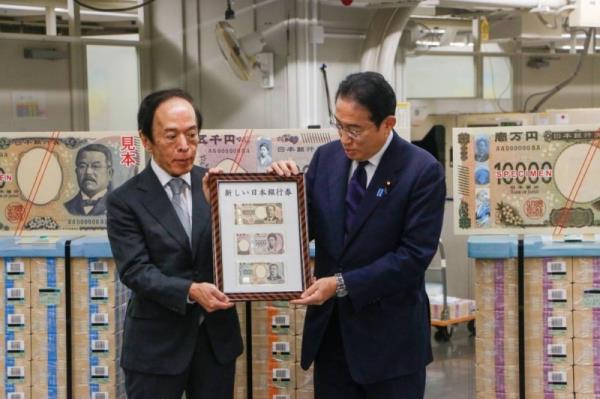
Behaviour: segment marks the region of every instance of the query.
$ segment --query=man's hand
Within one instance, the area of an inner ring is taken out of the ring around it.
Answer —
[[[207,172],[203,177],[202,182],[204,195],[207,202],[210,203],[210,193],[208,183],[209,175],[212,174],[223,173],[223,170],[219,168],[210,168]]]
[[[219,310],[229,309],[235,305],[233,302],[230,302],[228,297],[220,291],[218,289],[214,284],[208,283],[199,283],[193,282],[188,291],[189,298],[201,305],[209,313]]]
[[[300,299],[289,301],[293,304],[306,305],[321,305],[336,294],[337,282],[335,277],[325,277],[317,280],[305,291],[302,294]]]
[[[267,169],[267,173],[274,173],[280,176],[287,176],[287,177],[298,174],[299,170],[296,163],[292,160],[283,160],[281,161],[277,161],[272,163]]]

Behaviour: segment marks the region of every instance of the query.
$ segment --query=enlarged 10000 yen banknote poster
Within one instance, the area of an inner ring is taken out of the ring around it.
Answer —
[[[94,231],[101,232],[106,229],[106,197],[114,189],[139,172],[144,167],[144,151],[139,138],[135,134],[80,132],[53,132],[49,133],[0,133],[0,230],[2,234],[17,235],[62,234],[85,230],[87,234]]]
[[[570,126],[536,126],[469,128],[455,128],[453,132],[454,212],[456,234],[502,234],[537,233],[557,235],[600,233],[600,185],[597,180],[600,175],[600,125],[574,125]]]
[[[233,300],[255,300],[290,299],[299,296],[307,284],[307,241],[305,199],[302,175],[285,178],[269,174],[222,174],[211,176],[211,206],[213,214],[213,235],[215,270],[215,279],[219,287]]]

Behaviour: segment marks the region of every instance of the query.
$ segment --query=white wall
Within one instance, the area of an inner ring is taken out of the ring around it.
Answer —
[[[68,59],[54,60],[25,59],[23,54],[24,48],[54,48],[64,52],[68,57],[68,48],[67,44],[8,40],[0,40],[0,131],[38,131],[71,130],[71,121]],[[37,102],[41,107],[46,109],[46,117],[22,118],[16,117],[14,107],[14,99],[29,95],[31,96],[32,102]]]

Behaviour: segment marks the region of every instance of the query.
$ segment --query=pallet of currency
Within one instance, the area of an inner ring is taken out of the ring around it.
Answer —
[[[62,235],[77,232],[88,234],[101,233],[106,230],[106,194],[141,171],[145,165],[145,154],[141,141],[136,134],[115,132],[11,132],[0,134],[4,156],[0,158],[0,168],[6,178],[2,183],[4,192],[12,193],[0,198],[0,224],[3,228],[4,234],[30,236],[38,236],[44,234]],[[91,204],[83,200],[102,192],[106,193]],[[93,166],[95,179],[90,179],[88,171]]]

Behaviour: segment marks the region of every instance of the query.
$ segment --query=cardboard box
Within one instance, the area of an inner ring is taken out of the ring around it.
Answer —
[[[298,389],[300,390],[296,390],[296,399],[314,399],[314,390],[312,389]]]
[[[573,283],[592,284],[595,282],[600,283],[600,258],[582,257],[574,257],[573,260]]]
[[[530,394],[541,394],[545,392],[568,393],[572,393],[574,388],[573,381],[573,366],[558,365],[546,366],[539,364],[526,364],[525,372],[526,374],[526,395],[529,399]]]
[[[556,365],[569,366],[573,365],[573,340],[570,338],[556,337],[548,337],[541,339],[525,339],[525,357],[526,365],[535,366],[549,366]]]
[[[21,280],[25,282],[31,282],[30,269],[30,258],[0,257],[0,285],[7,280]]]
[[[529,284],[546,281],[551,281],[567,283],[572,283],[572,258],[556,257],[554,258],[526,258],[524,265],[524,278],[525,284]]]
[[[293,308],[286,308],[266,307],[268,308],[253,310],[252,318],[252,335],[270,335],[274,334],[279,335],[294,335],[295,331],[295,313]]]
[[[295,336],[291,335],[270,335],[266,336],[262,335],[256,335],[252,337],[252,355],[253,361],[260,361],[258,362],[270,361],[285,362],[294,361],[296,356],[296,347]]]
[[[66,334],[39,334],[31,334],[32,360],[46,361],[50,358],[66,361]]]
[[[31,393],[31,387],[24,387],[16,386],[13,384],[8,384],[4,385],[0,384],[0,397],[8,399],[28,399],[32,398]]]
[[[510,312],[478,311],[476,315],[477,336],[483,338],[494,338],[509,339],[518,337],[518,319],[517,314]]]
[[[573,310],[587,310],[600,309],[600,284],[595,284],[573,283]]]
[[[118,280],[118,271],[113,258],[73,258],[71,261],[71,271],[72,281],[82,281],[87,280],[91,277],[103,281],[110,281],[114,282]]]
[[[314,389],[314,367],[312,366],[307,370],[303,370],[299,362],[295,362],[295,367],[296,377],[295,375],[296,384],[295,386],[297,390],[308,390],[312,392]]]
[[[302,335],[303,333],[307,307],[305,306],[297,306],[295,309],[295,324],[296,322],[295,330],[295,334],[298,335]]]
[[[536,281],[525,281],[525,306],[528,312],[544,309],[555,309],[570,310],[573,308],[572,287],[573,284],[560,281],[549,280],[543,281],[542,280]]]
[[[477,311],[485,311],[487,312],[502,311],[516,315],[518,311],[518,288],[517,284],[497,283],[499,284],[475,282],[475,300]]]
[[[123,324],[127,305],[125,304],[115,307],[108,304],[89,304],[88,307],[73,309],[73,334],[88,333],[92,331],[104,331],[114,333],[123,329]]]
[[[101,358],[116,359],[120,357],[120,355],[122,344],[122,331],[115,333],[107,331],[92,331],[88,333],[76,333],[72,335],[72,353],[73,359],[83,360],[87,359],[91,356],[96,356]]]
[[[271,388],[265,389],[261,387],[257,387],[253,386],[253,398],[268,399],[296,399],[296,391],[292,389]]]
[[[575,385],[575,392],[585,394],[593,394],[600,395],[600,366],[583,366],[577,365],[574,367]]]
[[[34,387],[40,392],[47,392],[60,387],[65,387],[67,382],[67,376],[66,359],[63,358],[56,361],[48,360],[31,360],[32,387]],[[49,386],[47,381],[53,381],[53,384]],[[45,397],[49,395],[41,395],[33,397]]]
[[[528,309],[526,300],[525,311],[525,318],[526,322],[524,326],[525,332],[525,337],[529,339],[536,339],[540,340],[546,337],[556,337],[573,338],[573,326],[572,311],[563,309]]]
[[[519,384],[518,375],[518,368],[510,366],[504,367],[495,367],[493,363],[491,364],[477,364],[475,368],[476,384],[476,392],[494,392],[504,394],[518,394],[518,388]]]
[[[32,352],[31,339],[32,335],[27,332],[19,331],[9,331],[3,334],[0,334],[0,358],[2,359],[6,356],[23,359],[24,360],[31,360]]]
[[[496,359],[501,359],[503,365],[513,367],[518,365],[518,348],[519,350],[518,338],[509,338],[502,340],[497,340],[477,337],[475,342],[476,354],[476,364],[496,363]]]
[[[5,303],[0,305],[0,332],[5,334],[10,331],[19,332],[23,332],[29,334],[31,333],[31,310],[28,304],[25,305],[21,304]]]
[[[582,338],[574,338],[573,341],[574,364],[580,366],[600,366],[600,339]]]
[[[600,309],[593,309],[595,310],[576,311],[578,310],[573,311],[573,330],[575,338],[600,338]]]

